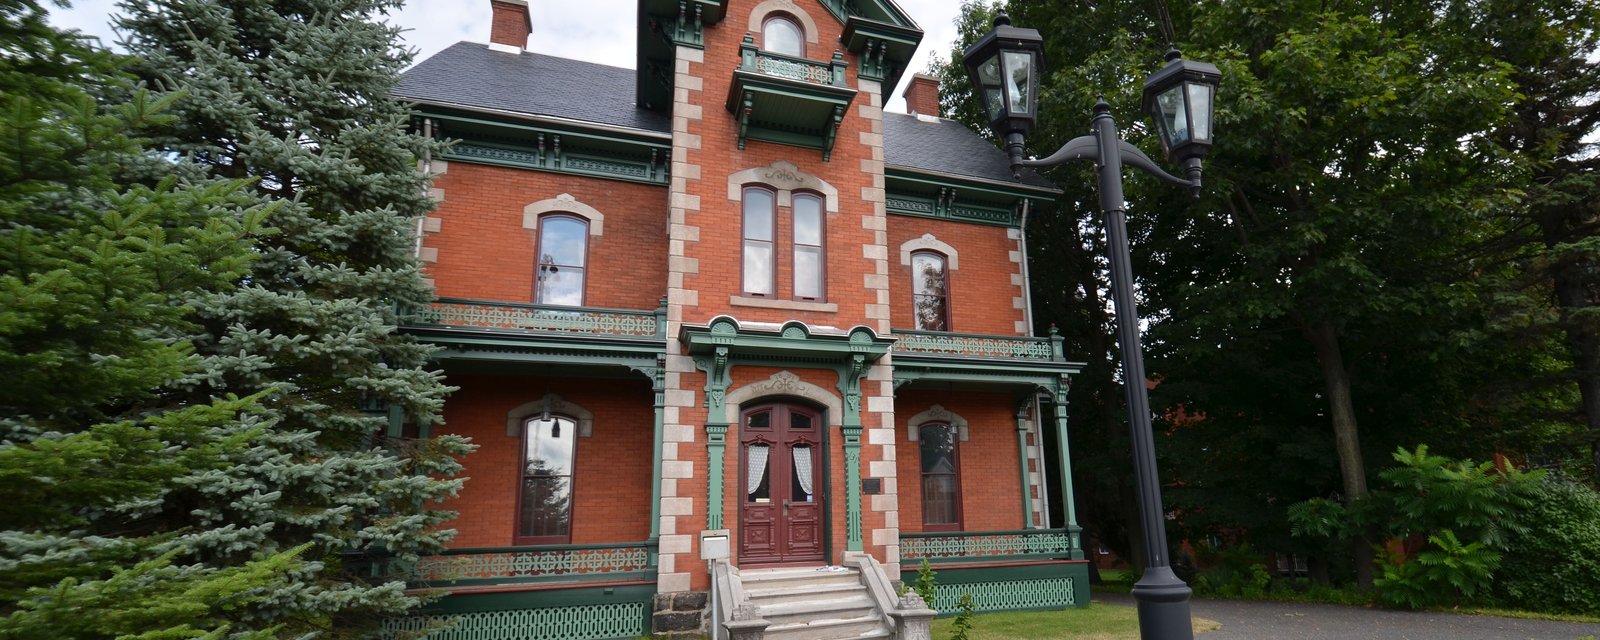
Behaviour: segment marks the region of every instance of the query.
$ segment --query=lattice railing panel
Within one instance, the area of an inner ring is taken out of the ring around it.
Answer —
[[[830,65],[776,57],[759,53],[754,60],[757,71],[767,75],[818,84],[832,84],[832,71]]]
[[[428,556],[419,559],[410,576],[410,580],[426,582],[470,580],[505,580],[649,571],[650,553],[645,547],[604,548],[512,551]]]
[[[636,602],[456,614],[415,616],[386,620],[385,638],[400,638],[405,634],[438,629],[422,637],[426,640],[600,640],[638,637],[646,633],[646,603]]]
[[[661,336],[662,328],[654,312],[638,312],[550,307],[504,303],[449,300],[441,300],[415,311],[410,321],[419,324],[565,333],[651,337]]]
[[[1047,338],[1012,337],[998,336],[972,336],[941,334],[896,332],[897,341],[893,348],[898,352],[949,355],[986,358],[1001,358],[1052,361],[1055,357],[1052,341]]]
[[[1066,555],[1077,549],[1079,540],[1074,532],[1047,530],[1038,532],[1018,532],[958,534],[914,537],[903,535],[900,540],[901,557],[907,559],[954,559],[990,556]]]
[[[984,582],[960,584],[941,584],[936,586],[933,608],[942,613],[958,612],[960,596],[965,593],[972,595],[974,610],[979,612],[1055,608],[1077,605],[1074,589],[1074,578],[1063,577],[997,582]]]

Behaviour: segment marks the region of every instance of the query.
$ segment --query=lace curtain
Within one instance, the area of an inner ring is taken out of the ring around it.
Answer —
[[[747,478],[747,494],[754,494],[761,485],[766,475],[766,467],[769,455],[769,447],[765,445],[754,445],[747,448],[747,468],[749,472]]]
[[[791,449],[794,465],[794,471],[796,478],[807,498],[814,494],[813,487],[813,480],[811,446],[796,446]]]

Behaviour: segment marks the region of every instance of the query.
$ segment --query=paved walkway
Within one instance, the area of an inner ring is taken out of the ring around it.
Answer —
[[[1191,604],[1192,615],[1221,622],[1221,629],[1198,636],[1197,640],[1574,640],[1587,637],[1600,637],[1600,624],[1559,622],[1428,612],[1411,612],[1324,604],[1196,599]],[[1119,594],[1095,594],[1093,599],[1110,604],[1133,606],[1132,596]]]

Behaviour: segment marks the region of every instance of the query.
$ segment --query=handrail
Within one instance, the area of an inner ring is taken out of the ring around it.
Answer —
[[[894,351],[911,355],[923,354],[975,358],[1006,358],[1058,362],[1064,362],[1063,339],[1058,336],[1042,337],[991,335],[894,329],[892,334],[898,339],[894,346]]]
[[[540,333],[577,334],[649,338],[664,338],[666,325],[664,310],[639,310],[565,306],[457,298],[441,298],[425,306],[412,308],[401,317],[407,326],[443,326]]]
[[[755,46],[753,36],[746,34],[740,46],[741,63],[738,70],[825,86],[847,87],[847,63],[840,52],[836,52],[830,62],[821,62],[762,50]]]

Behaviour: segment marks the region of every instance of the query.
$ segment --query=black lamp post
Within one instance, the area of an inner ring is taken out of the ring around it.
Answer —
[[[965,64],[994,134],[1003,136],[1014,174],[1022,167],[1054,166],[1073,160],[1090,160],[1097,164],[1099,201],[1106,220],[1113,295],[1124,371],[1127,404],[1147,562],[1143,575],[1133,588],[1143,640],[1193,639],[1188,603],[1192,591],[1171,569],[1166,539],[1149,405],[1133,289],[1121,172],[1124,161],[1172,183],[1188,186],[1198,196],[1202,161],[1212,143],[1213,96],[1221,74],[1214,65],[1183,60],[1176,49],[1168,51],[1166,66],[1148,78],[1144,86],[1144,107],[1156,120],[1158,134],[1170,160],[1184,168],[1186,179],[1170,175],[1136,147],[1120,139],[1108,105],[1103,99],[1094,106],[1090,135],[1076,137],[1046,159],[1023,159],[1023,145],[1037,115],[1037,91],[1042,64],[1042,38],[1036,30],[1012,27],[1003,11],[995,18],[993,30],[964,52]]]

